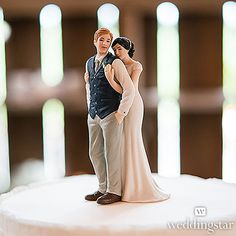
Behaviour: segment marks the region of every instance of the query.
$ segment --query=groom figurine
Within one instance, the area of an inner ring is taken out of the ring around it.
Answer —
[[[97,201],[98,204],[110,204],[121,200],[121,144],[123,124],[123,119],[128,113],[133,101],[135,92],[133,84],[122,61],[116,58],[113,54],[108,51],[112,42],[113,36],[111,32],[105,28],[99,28],[94,35],[94,44],[96,48],[97,54],[88,59],[86,63],[86,69],[85,76],[87,97],[88,111],[89,149],[89,155],[96,175],[99,183],[99,187],[97,191],[84,197],[89,201]],[[115,77],[123,89],[122,94],[117,93],[110,85],[106,78],[104,69],[107,64],[112,65]]]

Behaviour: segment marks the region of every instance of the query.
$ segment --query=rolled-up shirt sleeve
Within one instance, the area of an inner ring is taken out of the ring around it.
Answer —
[[[89,110],[90,102],[90,86],[89,82],[90,81],[86,82],[85,86],[86,92],[86,97],[88,110]],[[87,61],[86,64],[85,69],[88,74],[87,65]]]
[[[86,90],[86,94],[87,106],[89,110],[90,102],[90,86],[88,82],[87,82],[85,86]]]
[[[119,107],[117,111],[119,114],[125,117],[128,113],[131,106],[132,105],[135,94],[135,89],[132,81],[123,63],[120,59],[115,59],[112,64],[112,66],[114,69],[114,73],[115,77],[119,82],[123,90],[122,97]]]

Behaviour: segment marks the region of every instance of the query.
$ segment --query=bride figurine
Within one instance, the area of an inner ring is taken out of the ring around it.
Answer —
[[[131,78],[135,88],[135,95],[134,100],[128,114],[124,119],[122,145],[122,161],[121,165],[122,169],[122,201],[131,202],[151,202],[162,201],[167,199],[171,196],[162,190],[153,179],[146,153],[142,136],[142,126],[144,110],[144,106],[143,101],[138,89],[140,75],[143,69],[141,63],[132,59],[134,52],[134,45],[128,38],[122,37],[117,37],[112,44],[112,48],[115,54],[124,64]],[[114,70],[111,65],[105,65],[105,74],[108,81],[113,88],[113,89],[122,94],[122,88],[114,76]]]

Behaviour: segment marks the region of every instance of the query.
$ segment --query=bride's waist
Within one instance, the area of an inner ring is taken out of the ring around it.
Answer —
[[[135,95],[134,99],[137,100],[142,100],[142,97],[138,91],[135,91]]]

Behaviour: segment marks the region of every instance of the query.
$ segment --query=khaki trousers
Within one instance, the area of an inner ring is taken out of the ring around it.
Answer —
[[[121,196],[121,141],[122,137],[123,123],[119,124],[115,116],[115,111],[107,116],[101,120],[97,115],[93,120],[88,113],[89,146],[89,154],[94,170],[99,182],[99,191],[103,193],[107,192],[116,194]]]

